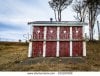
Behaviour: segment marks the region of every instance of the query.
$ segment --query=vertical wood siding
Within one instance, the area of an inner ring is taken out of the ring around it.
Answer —
[[[56,57],[56,46],[57,42],[52,42],[48,41],[47,43],[46,41],[46,57]]]
[[[33,37],[33,39],[43,39],[44,37],[43,38],[44,34],[44,27],[38,26],[34,26]]]
[[[70,27],[62,27],[64,26],[60,27],[60,39],[69,39],[70,37]]]
[[[46,42],[46,57],[56,57],[57,44],[57,27],[55,26],[47,26],[46,36],[46,40],[48,41],[44,41]],[[33,57],[36,57],[43,56],[43,41],[37,41],[41,39],[43,40],[44,38],[44,27],[42,26],[34,26],[33,36],[33,40],[34,39],[38,40],[34,42],[33,41],[32,46],[33,51],[32,53]],[[70,55],[70,41],[59,41],[58,40],[59,44],[59,56],[62,57],[69,57]],[[72,41],[72,56],[82,56],[83,54],[83,41]],[[60,39],[61,40],[70,40],[70,27],[68,26],[60,26],[60,34],[58,35]],[[82,33],[82,28],[81,26],[75,27],[77,26],[73,26],[72,29],[72,39],[78,39],[76,40],[84,38],[82,37],[83,35],[82,36],[83,31]],[[49,41],[47,40],[51,40],[51,41]],[[52,40],[56,40],[54,41],[52,41]]]
[[[52,27],[48,26],[47,28],[47,32],[46,39],[48,40],[57,39],[57,27],[52,26],[54,27]]]
[[[80,41],[74,41],[72,44],[73,52],[73,56],[82,56],[83,54],[83,43]]]
[[[69,45],[70,42],[69,41],[65,42],[67,41],[63,41],[61,42],[60,43],[60,52],[59,50],[60,57],[68,57],[70,53],[69,54],[70,50],[70,43]]]
[[[72,43],[73,54],[71,55],[76,56],[82,56],[83,54],[82,55],[83,51],[83,41],[74,41]],[[78,27],[72,27],[72,37],[74,40],[77,39],[77,40],[82,39],[83,34],[82,33],[82,27],[80,26]]]
[[[33,53],[32,56],[35,57],[39,57],[43,55],[43,42],[41,41],[36,41],[38,42],[33,42],[32,45],[33,49]]]
[[[82,39],[82,35],[83,37],[82,32],[82,27],[81,26],[75,27],[76,26],[72,27],[72,38],[75,39]]]

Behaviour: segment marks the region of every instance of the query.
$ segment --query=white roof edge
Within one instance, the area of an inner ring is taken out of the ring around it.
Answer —
[[[54,22],[42,21],[34,21],[36,22],[31,22],[27,23],[30,25],[37,26],[80,26],[89,25],[87,23],[75,21],[66,21],[58,22]]]
[[[30,24],[33,26],[83,26],[88,24]]]

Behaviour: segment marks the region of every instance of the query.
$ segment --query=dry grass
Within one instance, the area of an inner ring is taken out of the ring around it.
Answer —
[[[10,42],[12,43],[6,42],[0,42],[0,70],[3,71],[100,71],[100,42],[88,42],[87,45],[87,57],[79,58],[40,58],[42,57],[38,58],[27,58],[27,56],[28,44],[24,43],[18,43]]]
[[[14,63],[15,64],[25,59],[26,57],[27,59],[27,49],[28,51],[27,47],[28,49],[28,44],[23,43],[9,42],[0,42],[0,70],[6,70],[11,68],[9,67],[13,67]],[[13,64],[13,65],[12,65],[12,64]]]

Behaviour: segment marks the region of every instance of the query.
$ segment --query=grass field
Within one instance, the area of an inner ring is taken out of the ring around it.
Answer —
[[[87,42],[87,57],[79,58],[41,58],[43,57],[35,58],[27,58],[27,56],[28,44],[24,43],[10,42],[0,42],[0,71],[100,71],[100,42]]]

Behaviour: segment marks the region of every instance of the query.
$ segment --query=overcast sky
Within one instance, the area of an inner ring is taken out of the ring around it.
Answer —
[[[49,0],[0,0],[0,39],[2,39],[2,38],[6,40],[14,40],[18,41],[19,39],[24,40],[25,38],[24,39],[23,34],[25,34],[29,33],[29,25],[28,27],[27,22],[36,21],[47,21],[52,17],[54,20],[54,15],[53,11],[50,7],[48,3]],[[71,6],[68,6],[68,8],[62,12],[62,20],[67,21],[73,21],[75,20],[73,16],[75,15],[74,11],[72,10]]]

